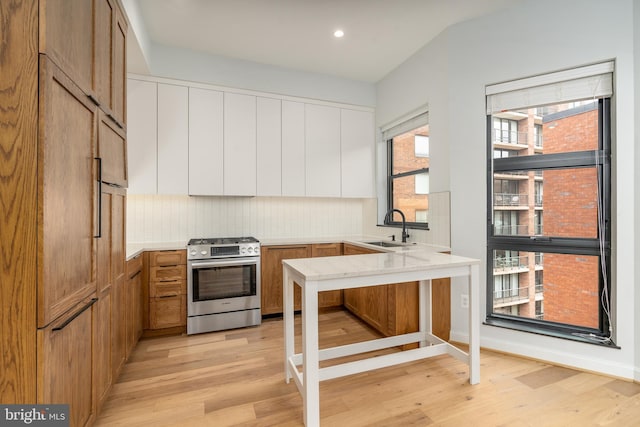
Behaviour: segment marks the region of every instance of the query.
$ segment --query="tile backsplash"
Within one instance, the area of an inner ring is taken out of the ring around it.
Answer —
[[[362,212],[372,203],[364,203],[369,199],[323,198],[247,197],[202,197],[151,195],[129,195],[127,199],[127,243],[185,241],[191,238],[202,237],[237,236],[250,235],[258,238],[315,237],[350,235],[360,235],[363,230],[363,218],[368,217]]]

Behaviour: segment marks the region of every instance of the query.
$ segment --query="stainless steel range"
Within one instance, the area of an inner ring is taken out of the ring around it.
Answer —
[[[187,280],[188,284],[187,333],[194,334],[257,325],[261,324],[260,269],[260,242],[252,237],[239,237],[237,238],[225,238],[191,239],[187,245]]]

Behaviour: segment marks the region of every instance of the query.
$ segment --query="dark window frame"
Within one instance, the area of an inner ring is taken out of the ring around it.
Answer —
[[[605,291],[612,296],[611,269],[611,98],[598,99],[598,150],[552,154],[540,154],[516,157],[494,158],[492,134],[493,130],[493,115],[487,115],[487,235],[487,275],[486,324],[540,334],[615,347],[614,342],[600,339],[592,340],[584,337],[590,335],[600,338],[612,337],[610,320],[600,302],[599,307],[599,327],[596,329],[567,324],[503,314],[494,312],[493,301],[494,286],[493,281],[493,256],[495,250],[507,250],[527,252],[541,252],[601,256],[600,239],[535,236],[494,235],[493,222],[494,199],[493,190],[494,173],[528,170],[564,169],[586,167],[596,167],[602,190],[598,202],[604,221],[604,265],[608,279],[605,283],[601,269],[599,276],[599,293],[601,297]]]
[[[393,174],[393,138],[387,139],[387,213],[396,207],[393,206],[393,181],[396,179],[414,175],[425,174],[423,173],[429,174],[429,168],[421,168],[396,174]],[[405,224],[406,228],[416,229],[429,230],[428,222],[407,222]],[[393,220],[394,215],[390,215],[384,217],[384,225],[389,226],[398,227],[402,227],[402,222]]]

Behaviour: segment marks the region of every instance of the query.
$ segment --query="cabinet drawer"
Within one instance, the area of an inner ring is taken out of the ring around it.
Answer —
[[[186,325],[186,297],[182,295],[171,297],[150,298],[150,329],[159,329]]]
[[[149,288],[149,297],[162,297],[182,295],[185,294],[185,282],[181,280],[177,280],[173,281],[159,282],[154,282],[150,283]]]
[[[175,266],[166,266],[168,267],[159,266],[151,267],[149,271],[149,282],[161,281],[165,281],[186,280],[186,265],[177,265]]]
[[[155,251],[150,253],[149,260],[150,266],[165,266],[186,265],[186,250],[174,250],[170,251]]]

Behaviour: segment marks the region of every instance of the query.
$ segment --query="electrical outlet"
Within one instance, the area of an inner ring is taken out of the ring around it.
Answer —
[[[461,294],[460,302],[461,308],[468,308],[469,306],[469,296],[465,294]]]

